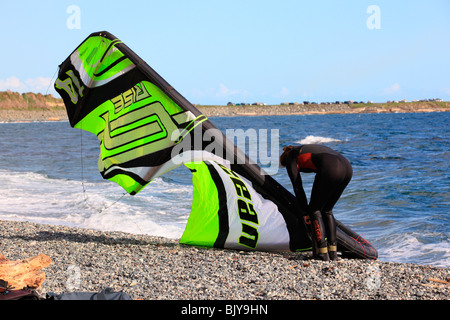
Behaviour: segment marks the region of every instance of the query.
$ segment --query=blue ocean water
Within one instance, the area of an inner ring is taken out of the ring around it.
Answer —
[[[335,217],[366,238],[379,250],[379,260],[386,261],[425,264],[444,267],[450,267],[450,223],[449,218],[450,164],[450,112],[438,113],[357,114],[337,115],[258,116],[210,118],[224,132],[228,129],[265,130],[278,132],[276,147],[292,144],[321,143],[340,152],[351,161],[354,172],[352,180],[334,209]],[[116,184],[102,179],[97,169],[98,141],[94,135],[71,128],[67,122],[35,122],[31,123],[0,123],[0,179],[3,191],[0,200],[0,219],[17,220],[92,228],[102,230],[114,230],[176,238],[181,236],[190,211],[192,193],[191,174],[186,168],[180,167],[155,180],[136,196],[129,196]],[[275,179],[292,191],[289,179],[283,168],[272,172]],[[314,175],[306,173],[303,177],[306,193],[310,191]]]

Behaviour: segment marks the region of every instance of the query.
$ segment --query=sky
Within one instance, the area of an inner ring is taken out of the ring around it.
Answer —
[[[391,100],[415,100],[437,98],[450,102],[450,0],[409,1],[359,0],[336,1],[194,0],[134,1],[0,0],[0,91],[37,92],[58,96],[53,87],[58,67],[84,39],[94,32],[107,30],[126,44],[193,104],[215,104],[264,102],[270,104],[307,101],[322,102],[349,100],[383,102]]]

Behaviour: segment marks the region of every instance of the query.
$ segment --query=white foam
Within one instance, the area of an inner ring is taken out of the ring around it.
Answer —
[[[305,138],[298,141],[296,142],[303,145],[304,144],[318,144],[334,142],[341,142],[342,140],[335,139],[333,138],[317,136],[310,135]]]
[[[431,243],[427,243],[423,240],[419,240],[427,236],[426,234],[413,232],[415,233],[409,233],[390,236],[387,242],[387,246],[385,246],[379,250],[380,259],[388,261],[397,262],[420,261],[421,264],[427,264],[439,267],[450,267],[450,244],[448,241],[444,241]]]
[[[50,178],[46,175],[36,173],[0,171],[0,178],[2,182],[3,192],[0,198],[0,219],[24,221],[57,225],[63,225],[89,228],[104,231],[120,231],[138,234],[145,234],[170,238],[179,238],[182,234],[190,212],[192,193],[192,187],[164,181],[159,178],[154,180],[147,189],[135,196],[125,195],[123,189],[116,184],[108,181],[94,182],[84,182],[85,193],[83,190],[83,185],[80,181]]]

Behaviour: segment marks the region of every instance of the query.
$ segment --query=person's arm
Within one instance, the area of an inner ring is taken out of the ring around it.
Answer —
[[[297,160],[298,152],[293,151],[289,152],[286,163],[286,168],[290,179],[292,183],[295,194],[303,214],[307,215],[308,204],[306,195],[302,185],[302,181],[300,173],[297,167]]]

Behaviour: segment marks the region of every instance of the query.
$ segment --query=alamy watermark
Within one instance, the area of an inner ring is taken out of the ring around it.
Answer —
[[[183,133],[179,131],[174,131],[171,137],[172,141],[178,141],[181,135],[184,138],[174,145],[171,155],[172,161],[177,164],[207,160],[216,157],[220,159],[224,159],[231,164],[258,164],[264,169],[265,173],[272,175],[277,173],[279,168],[279,152],[280,148],[279,139],[279,129],[258,129],[250,128],[245,130],[241,129],[226,129],[225,135],[218,129],[214,128],[203,131],[202,126],[198,126],[193,129],[193,134],[187,134],[183,136]],[[236,145],[240,151],[235,150]]]
[[[378,290],[381,286],[381,273],[379,267],[376,265],[371,265],[366,268],[366,277],[364,282],[367,289],[372,291],[374,290]]]
[[[69,16],[66,21],[66,25],[68,29],[81,29],[81,10],[79,6],[75,5],[71,5],[67,7],[66,12]]]
[[[66,289],[70,291],[79,290],[81,287],[81,274],[80,267],[79,267],[75,265],[71,265],[67,268],[66,272],[67,278],[65,285],[66,285]]]
[[[379,6],[377,5],[371,5],[367,7],[366,13],[371,15],[367,18],[366,23],[366,25],[369,30],[380,29],[381,29],[381,11]]]

